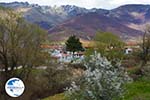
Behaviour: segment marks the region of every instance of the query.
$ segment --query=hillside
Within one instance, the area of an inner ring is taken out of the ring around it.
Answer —
[[[63,35],[64,37],[69,36],[73,34],[75,34],[82,38],[87,39],[90,37],[91,39],[99,29],[101,31],[106,31],[115,33],[115,34],[120,36],[123,40],[124,39],[131,37],[134,37],[142,35],[142,32],[135,30],[124,25],[120,23],[119,22],[118,20],[109,18],[110,17],[105,16],[101,14],[95,13],[89,13],[84,15],[76,17],[63,23],[63,24],[57,26],[49,30],[50,36],[52,35],[50,34],[58,34],[62,36]],[[60,37],[56,36],[58,37],[53,39],[57,39],[56,40]]]
[[[13,9],[19,12],[23,13],[24,18],[28,21],[39,25],[43,28],[49,31],[49,36],[50,36],[52,40],[62,40],[66,39],[69,35],[75,34],[80,37],[84,39],[91,39],[98,30],[112,32],[120,36],[122,39],[135,38],[142,35],[144,31],[145,27],[145,25],[149,23],[150,21],[150,5],[135,5],[137,4],[124,5],[117,8],[110,10],[92,8],[94,9],[88,9],[75,6],[71,5],[63,5],[59,7],[57,6],[52,6],[54,7],[48,6],[42,6],[35,4],[30,4],[27,2],[13,2],[11,3],[0,3],[0,6],[8,7]]]

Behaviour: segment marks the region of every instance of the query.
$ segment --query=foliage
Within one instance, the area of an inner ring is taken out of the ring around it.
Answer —
[[[148,60],[150,60],[149,58],[150,56],[150,52],[149,54],[150,48],[150,26],[147,26],[145,32],[143,36],[142,47],[142,52],[141,57],[143,61],[143,65],[147,63]]]
[[[112,34],[114,33],[106,32],[97,32],[95,37],[95,41],[103,43],[107,45],[115,47],[122,46],[123,44],[123,43],[119,37],[119,36]]]
[[[48,67],[46,72],[45,75],[48,79],[49,80],[48,83],[49,81],[49,86],[53,86],[50,88],[58,88],[62,86],[67,85],[68,82],[70,81],[69,78],[71,76],[70,69],[66,67],[69,67],[62,64],[56,64],[54,63],[52,64]]]
[[[120,59],[122,59],[124,56],[123,48],[122,50],[124,44],[118,36],[113,34],[109,32],[97,32],[95,38],[94,37],[95,43],[95,47],[87,51],[89,56],[89,54],[93,54],[91,53],[96,50],[97,51],[101,53],[103,57],[104,56],[108,58],[107,59],[111,60],[113,59],[117,59],[115,58]]]
[[[83,51],[84,50],[82,46],[82,44],[79,39],[80,38],[78,38],[74,35],[72,36],[70,36],[66,42],[66,50],[69,51],[74,52],[79,51]]]
[[[15,99],[16,100],[37,100],[52,95],[63,92],[65,87],[69,86],[70,83],[72,78],[72,74],[70,73],[70,69],[67,67],[63,65],[59,64],[48,64],[50,65],[46,68],[48,69],[36,68],[31,68],[31,70],[29,74],[27,75],[29,76],[27,80],[26,80],[23,78],[21,78],[23,81],[26,87],[24,94],[20,97]],[[20,72],[21,74],[22,70],[26,70],[26,68],[22,69],[18,69],[14,71],[16,77],[20,78]],[[8,95],[8,98],[7,99],[3,99],[4,91],[1,91],[0,89],[0,93],[1,95],[0,100],[11,100],[11,99]],[[10,76],[13,77],[15,76]],[[0,84],[1,86],[1,81]],[[1,76],[0,78],[1,80]]]
[[[144,76],[149,77],[150,80],[150,65],[148,64],[147,64],[141,68],[142,74]]]
[[[32,93],[31,97],[29,98],[33,98],[33,100],[36,100],[38,98],[42,98],[46,97],[50,95],[53,95],[57,93],[63,92],[65,87],[67,87],[69,84],[71,75],[69,71],[70,70],[65,67],[66,66],[59,64],[57,64],[53,63],[55,64],[50,64],[46,70],[38,71],[40,70],[32,71],[32,76],[30,76],[31,81],[30,79],[31,84],[29,83],[28,83],[29,85],[27,86],[30,86],[30,90],[33,91],[30,93]],[[34,96],[34,98],[32,96],[33,94]]]
[[[123,96],[124,90],[123,86],[124,86],[125,83],[130,81],[131,80],[127,74],[127,73],[123,67],[121,67],[119,63],[116,63],[113,67],[112,64],[105,58],[100,56],[100,54],[95,54],[94,56],[93,54],[89,60],[90,61],[85,62],[85,67],[86,65],[87,69],[84,74],[84,77],[78,83],[72,82],[71,87],[69,88],[67,88],[66,97],[70,100],[111,100],[118,97],[118,98]]]
[[[14,11],[10,9],[4,8],[0,8],[0,70],[4,70],[2,71],[0,71],[0,78],[1,80],[0,85],[1,91],[0,89],[0,94],[2,94],[0,97],[1,100],[9,100],[10,96],[9,98],[5,92],[4,85],[6,81],[7,80],[11,77],[16,77],[16,71],[17,69],[21,69],[20,74],[21,75],[17,75],[17,76],[23,80],[26,79],[29,75],[29,74],[33,67],[48,65],[47,64],[46,60],[49,60],[49,56],[48,58],[47,53],[43,52],[43,48],[42,50],[41,45],[45,40],[45,31],[40,28],[37,26],[29,23],[24,20],[21,15]]]
[[[45,39],[45,32],[37,26],[30,24],[24,21],[20,15],[13,11],[9,9],[4,11],[3,10],[1,11],[0,12],[4,12],[0,14],[0,62],[2,66],[2,68],[5,68],[6,73],[8,70],[8,68],[12,68],[10,69],[13,70],[18,67],[20,66],[27,67],[27,66],[30,67],[37,66],[41,64],[43,64],[45,55],[42,51],[42,48],[40,47],[42,43]]]

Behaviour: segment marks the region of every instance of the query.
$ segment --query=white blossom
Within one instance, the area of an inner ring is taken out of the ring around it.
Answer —
[[[88,100],[111,100],[115,97],[119,97],[123,96],[124,88],[123,90],[123,85],[126,83],[131,81],[131,79],[127,74],[127,73],[123,67],[121,66],[120,62],[119,62],[114,65],[111,64],[105,57],[101,57],[101,55],[99,54],[95,55],[92,55],[89,61],[84,63],[87,69],[84,73],[84,75],[80,83],[79,82],[77,86],[75,82],[72,83],[70,88],[68,88],[66,93],[70,98],[70,100],[87,100],[88,97]],[[82,88],[79,88],[80,87]]]

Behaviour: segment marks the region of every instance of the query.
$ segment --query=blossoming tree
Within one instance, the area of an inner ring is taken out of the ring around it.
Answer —
[[[124,68],[123,68],[119,62],[114,65],[111,64],[105,57],[101,57],[101,55],[99,54],[94,54],[96,55],[92,55],[89,60],[85,62],[85,67],[86,65],[87,69],[84,74],[84,75],[80,81],[78,82],[72,82],[71,87],[67,88],[66,94],[67,100],[111,100],[115,98],[122,98],[124,93],[125,89],[123,88],[125,83],[130,82],[131,80],[127,74],[127,73]]]

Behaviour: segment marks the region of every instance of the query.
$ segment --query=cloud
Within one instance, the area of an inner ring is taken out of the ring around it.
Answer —
[[[27,1],[30,3],[33,3],[41,5],[52,5],[50,6],[59,5],[57,6],[64,5],[74,5],[82,7],[91,8],[101,8],[110,9],[115,8],[121,5],[128,4],[150,4],[150,0],[26,0]],[[16,1],[21,2],[25,2],[25,0],[6,0],[0,0],[0,2],[11,2]]]

